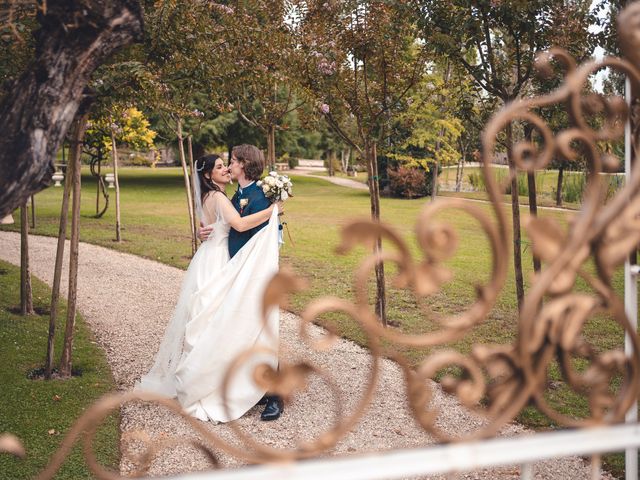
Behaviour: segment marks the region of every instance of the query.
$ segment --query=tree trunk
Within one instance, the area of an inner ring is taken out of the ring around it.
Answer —
[[[562,190],[563,180],[564,164],[561,164],[558,170],[557,188],[556,191],[556,206],[561,208],[562,204]]]
[[[331,177],[335,175],[334,169],[333,166],[335,157],[334,150],[330,149],[329,151],[328,149],[328,175]]]
[[[508,122],[506,129],[507,153],[509,170],[511,177],[511,194],[513,229],[514,263],[515,282],[518,307],[521,308],[524,298],[524,286],[522,269],[520,216],[516,166],[513,161],[512,154],[513,131],[511,122]]]
[[[377,161],[377,155],[376,142],[371,143],[373,144],[365,143],[365,154],[368,167],[371,216],[372,220],[376,222],[380,222],[380,211],[378,174]],[[386,308],[386,299],[385,284],[384,263],[378,263],[375,268],[376,280],[376,300],[375,311],[383,326],[387,327]],[[378,238],[374,247],[374,253],[380,252],[382,247],[382,239]]]
[[[432,176],[431,181],[431,199],[433,202],[436,198],[437,194],[438,179],[439,161],[435,159],[434,159]]]
[[[36,210],[35,195],[31,195],[31,220],[32,222],[31,227],[34,231],[36,228]]]
[[[535,172],[527,172],[528,187],[529,205],[529,210],[532,217],[537,217],[537,192],[535,178]],[[537,273],[541,271],[541,261],[536,255],[532,254],[534,271]]]
[[[192,234],[197,240],[197,229],[198,223],[195,214],[200,212],[196,212],[196,201],[195,197],[196,193],[196,186],[195,182],[198,181],[194,165],[193,151],[192,142],[192,138],[190,134],[187,138],[188,148],[188,153],[189,165],[191,193],[192,209],[194,213],[194,220],[192,223],[192,227],[193,231]]]
[[[456,174],[456,192],[460,192],[461,188],[461,185],[464,173],[464,169],[466,161],[466,148],[463,142],[459,142],[461,157],[458,166]]]
[[[196,231],[192,197],[191,192],[191,186],[188,173],[184,149],[182,126],[182,122],[179,118],[177,121],[177,134],[180,158],[182,167],[186,193],[189,218],[189,226],[191,237],[192,256],[196,253],[197,247],[196,237],[194,233]]]
[[[444,134],[444,130],[445,129],[441,128],[438,135],[438,139],[436,142],[434,152],[434,167],[432,176],[431,181],[431,200],[435,201],[437,195],[438,185],[438,173],[440,162],[439,164],[438,155],[441,145],[441,139]]]
[[[79,231],[81,188],[81,164],[82,142],[87,127],[88,113],[84,113],[78,121],[78,126],[75,132],[74,141],[69,163],[73,163],[73,177],[71,183],[73,187],[72,204],[72,220],[70,245],[67,314],[63,347],[60,363],[60,376],[65,377],[71,376],[72,366],[72,352],[77,304],[77,285],[79,238]],[[115,177],[117,183],[117,174]]]
[[[532,217],[537,217],[537,191],[535,179],[535,171],[533,172],[527,172],[529,207],[529,211]],[[525,140],[531,143],[532,141],[533,127],[528,125],[524,129]],[[541,269],[541,261],[537,256],[532,254],[534,272],[538,273]]]
[[[119,178],[118,171],[118,157],[115,133],[112,128],[110,133],[111,137],[112,151],[113,166],[115,193],[115,203],[116,225],[116,242],[122,242],[121,229],[121,221],[120,198]],[[114,120],[111,120],[112,125]]]
[[[29,228],[28,209],[26,204],[20,207],[21,221],[21,303],[20,310],[22,315],[31,315],[35,313],[33,307],[33,300],[31,282],[31,277],[29,261],[28,242]]]
[[[96,198],[96,217],[99,217],[100,209],[99,203],[101,191],[101,183],[100,179],[101,173],[101,162],[99,159],[97,162],[97,174],[96,181],[97,185]]]
[[[69,201],[70,192],[72,187],[72,183],[74,162],[68,162],[66,170],[65,181],[61,208],[57,246],[50,310],[49,330],[48,335],[47,352],[45,362],[45,379],[50,379],[53,368],[54,344],[56,326],[59,302],[60,286],[66,236]],[[77,119],[74,125],[72,134],[74,139],[78,138],[80,122]]]
[[[269,171],[275,170],[275,125],[269,125],[267,129],[267,167]]]
[[[37,17],[40,27],[35,33],[35,57],[25,72],[11,85],[10,92],[0,101],[0,123],[3,129],[0,144],[0,218],[24,204],[31,195],[50,185],[54,167],[55,155],[78,109],[83,91],[91,75],[112,53],[135,40],[142,40],[143,26],[142,8],[137,0],[115,0],[107,2],[71,2],[64,0],[47,0],[45,14],[41,9]]]
[[[440,164],[438,158],[438,154],[441,147],[442,141],[444,134],[444,127],[441,127],[438,133],[438,137],[435,145],[434,156],[434,170],[432,178],[431,200],[435,201],[437,195],[438,187],[438,172]],[[451,64],[447,59],[446,66],[444,76],[444,80],[445,86],[449,81],[451,73]],[[440,99],[441,105],[444,105],[444,95],[438,95]],[[444,107],[442,107],[441,111],[444,117]]]

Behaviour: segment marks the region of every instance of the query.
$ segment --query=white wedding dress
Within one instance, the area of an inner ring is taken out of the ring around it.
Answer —
[[[187,413],[199,419],[225,422],[237,419],[254,406],[266,392],[253,381],[254,368],[259,364],[267,364],[277,369],[279,312],[276,307],[268,316],[266,329],[262,317],[262,297],[268,282],[278,270],[278,215],[275,207],[267,226],[254,235],[250,240],[233,258],[229,260],[228,245],[229,223],[223,217],[220,202],[230,202],[221,195],[215,195],[217,208],[206,208],[204,215],[207,224],[213,223],[213,231],[209,239],[201,245],[191,262],[184,278],[178,302],[151,370],[143,377],[136,388],[161,394],[178,400]],[[262,352],[252,355],[232,377],[226,392],[226,409],[223,394],[223,382],[227,371],[238,357],[253,348]]]

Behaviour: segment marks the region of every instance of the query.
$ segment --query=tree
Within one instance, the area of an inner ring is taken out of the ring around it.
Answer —
[[[31,282],[31,276],[29,260],[29,249],[28,245],[29,231],[28,209],[26,204],[20,207],[21,219],[21,291],[21,302],[20,309],[21,315],[30,315],[34,314],[33,301]]]
[[[532,78],[535,57],[537,53],[548,47],[553,28],[552,13],[565,3],[560,0],[550,2],[541,0],[524,2],[517,0],[483,0],[477,1],[465,0],[454,4],[439,0],[419,0],[419,21],[424,41],[435,54],[450,59],[466,70],[480,87],[506,104],[519,97]],[[520,216],[516,167],[512,156],[513,136],[513,126],[510,121],[505,125],[506,147],[510,174],[513,229],[515,282],[518,305],[521,306],[524,298],[524,286],[522,270]]]
[[[553,26],[549,41],[551,45],[559,46],[568,52],[579,65],[589,58],[597,44],[597,36],[589,32],[590,27],[597,22],[597,17],[591,10],[591,1],[583,0],[575,0],[565,3],[562,7],[555,8],[551,13],[551,21]],[[562,105],[553,105],[537,112],[545,121],[553,131],[557,131],[568,128],[569,120],[566,110]],[[538,95],[546,94],[557,88],[561,81],[560,74],[546,77],[539,76],[534,79],[531,90],[533,94]],[[567,166],[567,160],[554,158],[549,166],[559,169],[556,187],[556,206],[562,206],[562,190],[564,175],[564,171]],[[574,166],[578,166],[578,162],[574,162]]]
[[[70,2],[59,0],[51,0],[46,3],[46,10],[38,10],[37,19],[40,27],[35,33],[35,57],[24,72],[13,84],[0,103],[0,123],[4,126],[0,143],[0,217],[5,215],[24,203],[30,196],[49,185],[54,171],[53,160],[76,113],[81,95],[93,71],[114,52],[123,46],[141,38],[142,28],[142,12],[139,3],[133,0]]]
[[[71,377],[72,369],[72,355],[77,304],[77,283],[79,248],[79,233],[81,186],[81,160],[82,142],[88,122],[88,100],[80,111],[79,115],[75,122],[72,139],[73,140],[69,162],[71,179],[69,184],[72,188],[72,218],[69,261],[67,316],[64,335],[63,348],[61,355],[59,372],[62,377]]]
[[[458,139],[458,150],[459,154],[456,172],[456,191],[460,191],[467,159],[473,157],[477,162],[476,155],[480,150],[480,141],[481,133],[488,120],[495,113],[496,103],[495,98],[483,94],[482,89],[475,84],[466,71],[456,68],[453,75],[451,96],[457,99],[455,106],[455,116],[461,120],[464,129]]]
[[[437,192],[437,179],[440,166],[453,164],[457,161],[459,154],[457,146],[460,137],[464,131],[464,127],[460,119],[455,116],[455,109],[458,98],[452,95],[450,65],[446,66],[444,70],[436,65],[432,65],[432,71],[423,77],[410,97],[407,109],[398,116],[398,122],[403,131],[407,132],[400,145],[401,153],[388,154],[401,164],[408,167],[419,167],[426,171],[431,170],[431,194],[433,200]]]
[[[194,196],[192,187],[193,167],[190,176],[184,142],[190,134],[184,130],[185,119],[202,117],[202,112],[194,104],[194,99],[205,96],[210,104],[218,103],[223,84],[222,77],[233,60],[228,54],[228,40],[225,36],[226,29],[223,25],[226,18],[233,15],[234,9],[212,2],[164,0],[145,17],[146,27],[142,65],[157,85],[154,93],[147,100],[156,110],[176,139],[183,172],[190,226],[192,253],[197,249],[197,226],[195,217]]]
[[[363,156],[368,170],[372,220],[380,220],[378,157],[377,153],[379,144],[388,138],[389,128],[394,117],[406,107],[406,98],[423,73],[424,46],[416,42],[417,32],[411,7],[404,1],[368,1],[350,0],[339,2],[307,2],[299,11],[299,21],[293,25],[301,39],[301,49],[309,60],[300,67],[299,76],[309,95],[318,102],[320,111],[330,125],[346,143]],[[385,326],[386,319],[384,265],[379,262],[376,266],[376,312]],[[375,250],[380,252],[381,242],[379,238]],[[352,125],[356,128],[353,134],[348,129]]]
[[[117,169],[118,165],[117,144],[123,144],[128,147],[140,151],[147,151],[153,148],[156,132],[149,128],[150,124],[142,112],[135,107],[124,107],[113,102],[109,107],[104,106],[103,110],[94,114],[91,120],[84,141],[85,146],[84,151],[89,153],[93,157],[97,158],[99,163],[105,153],[111,152],[114,170],[116,221],[116,241],[121,242],[120,188]]]
[[[235,61],[231,65],[232,70],[225,73],[233,80],[227,83],[227,97],[234,105],[242,119],[265,134],[267,149],[266,162],[269,169],[275,169],[276,157],[276,131],[283,130],[283,122],[287,115],[301,107],[306,101],[297,95],[298,86],[295,72],[299,65],[305,61],[300,55],[293,28],[286,23],[288,2],[280,1],[251,0],[237,3],[234,14],[226,17],[228,27],[225,32],[228,41],[230,54]]]

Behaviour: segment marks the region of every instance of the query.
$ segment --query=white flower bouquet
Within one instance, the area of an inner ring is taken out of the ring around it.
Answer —
[[[257,182],[257,186],[261,187],[266,197],[273,202],[284,201],[293,196],[292,193],[292,183],[289,177],[285,175],[279,175],[276,171],[272,171],[261,180]]]

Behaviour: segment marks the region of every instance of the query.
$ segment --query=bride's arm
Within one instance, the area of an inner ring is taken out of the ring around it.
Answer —
[[[267,221],[268,221],[273,211],[274,205],[270,205],[267,209],[261,211],[247,216],[241,217],[233,206],[230,200],[225,196],[221,194],[216,194],[218,205],[223,216],[233,229],[239,232],[242,232],[258,226]]]

